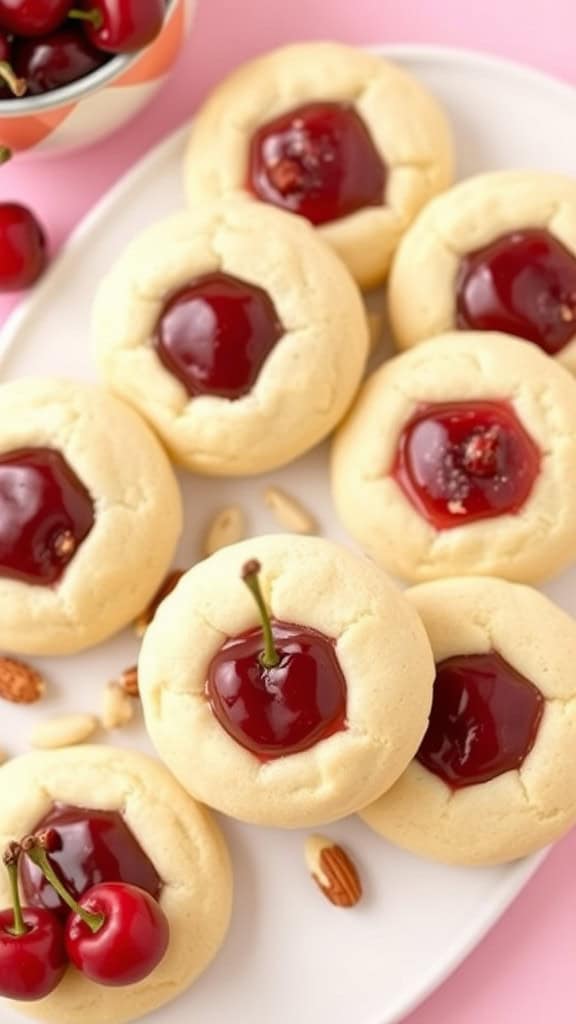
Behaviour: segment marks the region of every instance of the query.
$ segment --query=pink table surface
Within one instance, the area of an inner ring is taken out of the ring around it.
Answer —
[[[34,206],[46,224],[55,246],[59,246],[88,209],[133,162],[191,113],[199,99],[224,72],[245,58],[275,45],[303,38],[334,38],[354,43],[395,42],[425,42],[481,49],[521,60],[575,82],[574,41],[576,34],[576,7],[571,0],[489,0],[472,4],[456,0],[396,0],[395,4],[372,0],[223,0],[201,0],[195,31],[173,77],[146,113],[120,134],[88,152],[55,161],[14,162],[1,170],[1,198],[18,198]],[[440,990],[407,1019],[406,1024],[573,1024],[576,1020],[576,889],[575,884],[576,834],[572,834],[555,849],[529,886],[487,938]],[[4,297],[0,302],[0,319],[5,316],[15,300]]]

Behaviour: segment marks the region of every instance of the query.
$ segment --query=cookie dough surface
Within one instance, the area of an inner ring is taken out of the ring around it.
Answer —
[[[368,803],[392,784],[408,764],[423,736],[430,708],[433,665],[428,642],[417,614],[379,569],[344,548],[317,538],[278,535],[261,537],[226,548],[192,569],[163,604],[145,635],[139,665],[140,688],[148,731],[162,759],[190,793],[209,805],[243,821],[283,827],[315,826],[345,816]],[[210,663],[226,639],[260,625],[255,603],[241,579],[241,566],[254,557],[262,563],[261,581],[267,605],[276,620],[311,627],[333,639],[348,688],[347,727],[306,751],[263,763],[231,738],[216,720],[204,693]]]
[[[97,986],[70,966],[60,986],[48,998],[32,1004],[10,1003],[19,1012],[39,1020],[63,1024],[119,1024],[138,1019],[176,997],[190,985],[214,957],[224,939],[231,913],[232,879],[228,855],[222,837],[207,812],[196,804],[158,762],[135,752],[107,747],[86,747],[25,755],[8,763],[0,771],[1,802],[0,813],[0,847],[31,832],[55,802],[96,809],[121,811],[127,824],[151,860],[164,883],[160,903],[170,923],[170,943],[166,956],[150,977],[137,984],[120,989]],[[6,872],[0,876],[1,906],[10,905]]]
[[[238,68],[216,88],[195,117],[185,163],[185,184],[190,201],[195,203],[235,193],[252,198],[246,186],[249,147],[252,134],[261,126],[306,103],[316,101],[351,103],[367,125],[377,150],[389,171],[381,207],[366,208],[320,227],[320,233],[337,252],[362,287],[372,287],[384,280],[395,246],[417,212],[429,199],[452,182],[452,135],[440,105],[416,80],[397,66],[367,52],[337,43],[317,42],[285,46]]]
[[[456,327],[456,304],[455,283],[462,256],[482,248],[513,231],[534,228],[546,229],[576,257],[576,179],[545,172],[512,170],[485,173],[466,180],[432,201],[420,214],[403,238],[396,254],[390,276],[388,295],[390,318],[393,334],[399,347],[404,349]],[[555,358],[576,373],[576,324],[573,339]]]
[[[352,401],[363,374],[369,346],[368,328],[360,293],[345,268],[305,221],[281,211],[241,201],[206,202],[150,227],[130,245],[100,285],[94,308],[93,325],[97,361],[110,389],[133,405],[151,423],[174,458],[185,467],[201,473],[233,476],[264,472],[294,459],[322,440],[339,422]],[[152,343],[158,319],[167,299],[195,279],[219,270],[267,290],[286,331],[266,360],[251,391],[235,401],[206,395],[190,398],[181,382],[161,364]]]
[[[568,565],[576,555],[576,387],[568,372],[530,343],[495,333],[459,332],[432,339],[381,366],[364,385],[351,412],[337,433],[332,451],[332,486],[335,503],[342,522],[367,553],[394,574],[415,582],[441,577],[472,574],[497,575],[524,583],[547,579]],[[400,436],[407,423],[421,405],[466,400],[504,400],[512,406],[519,420],[541,451],[540,472],[530,495],[518,514],[506,514],[439,531],[421,516],[391,475]]]
[[[72,653],[96,644],[126,626],[147,604],[164,578],[178,541],[182,520],[181,496],[169,461],[150,429],[130,407],[99,388],[69,380],[26,378],[0,385],[0,454],[34,446],[58,449],[91,495],[95,506],[95,524],[68,565],[59,583],[51,588],[0,577],[0,647],[10,652],[47,655]]]
[[[432,644],[436,663],[458,654],[476,654],[496,651],[514,668],[540,689],[547,702],[534,745],[519,770],[507,772],[485,783],[454,790],[415,760],[394,787],[361,814],[368,825],[387,839],[415,853],[452,864],[485,865],[506,862],[532,853],[560,837],[576,820],[576,761],[573,754],[576,740],[576,622],[542,594],[527,587],[495,579],[471,578],[436,581],[407,590],[407,596],[422,618]]]

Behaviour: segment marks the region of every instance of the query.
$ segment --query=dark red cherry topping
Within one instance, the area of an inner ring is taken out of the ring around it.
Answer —
[[[346,727],[347,687],[332,640],[312,628],[270,620],[265,610],[266,624],[226,641],[211,663],[205,690],[215,716],[225,731],[242,746],[264,761],[304,751]]]
[[[464,329],[501,331],[533,342],[551,356],[559,352],[576,336],[576,257],[546,230],[534,229],[510,233],[481,249],[467,255],[462,259],[456,283],[457,305],[457,326]]]
[[[54,449],[30,448],[17,450],[0,457],[0,577],[6,577],[37,585],[50,585],[58,581],[79,547],[94,526],[95,514],[92,497],[60,453]]]
[[[253,135],[250,146],[247,188],[259,199],[302,215],[314,224],[321,224],[341,218],[365,207],[383,205],[387,171],[364,122],[352,107],[341,103],[315,102],[297,108],[260,127]]]
[[[210,395],[237,400],[251,390],[267,357],[285,332],[268,293],[260,288],[224,273],[214,273],[198,279],[171,297],[160,316],[155,333],[156,350],[162,363],[183,385],[190,396]]]
[[[522,765],[534,744],[546,702],[538,688],[514,669],[496,652],[485,654],[454,656],[437,665],[432,708],[428,728],[417,755],[418,760],[453,789],[485,782]]]
[[[36,826],[34,832],[55,831],[58,840],[49,850],[49,859],[58,876],[75,899],[80,899],[88,890],[102,882],[123,882],[139,887],[155,898],[159,897],[163,885],[153,865],[124,821],[120,813],[95,810],[57,804]],[[37,866],[25,857],[21,863],[21,878],[25,900],[30,906],[41,907],[67,915],[67,909]]]
[[[408,423],[401,434],[392,475],[417,510],[437,529],[445,529],[500,515],[519,512],[530,494],[540,469],[540,452],[508,403],[477,401],[432,405],[421,408]]]

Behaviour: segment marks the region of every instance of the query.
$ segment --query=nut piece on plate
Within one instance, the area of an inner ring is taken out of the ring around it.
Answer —
[[[42,698],[45,692],[45,682],[42,676],[30,666],[18,660],[2,657],[0,661],[0,698],[16,704],[33,704]]]
[[[222,508],[214,517],[207,531],[202,545],[203,555],[208,557],[224,547],[242,540],[246,533],[246,522],[244,512],[240,505],[232,505]]]
[[[184,570],[177,569],[170,571],[148,605],[134,622],[134,629],[138,637],[142,637],[157,611],[160,604],[172,591],[177,585],[184,574]]]
[[[77,745],[82,743],[92,737],[99,727],[99,722],[95,715],[81,713],[58,716],[42,720],[35,725],[30,736],[30,743],[33,748],[48,750]]]
[[[137,665],[134,665],[123,671],[116,681],[122,688],[126,694],[132,698],[138,698],[140,694],[139,692],[138,673]]]
[[[299,500],[278,487],[271,486],[266,489],[264,496],[264,501],[275,517],[280,526],[295,533],[304,534],[316,533],[318,529],[318,522]]]
[[[104,729],[111,730],[127,725],[134,718],[134,701],[124,687],[118,682],[112,681],[107,684],[104,691],[101,718]]]
[[[421,207],[451,183],[453,170],[451,131],[441,107],[418,81],[396,65],[366,51],[334,42],[314,42],[285,46],[240,67],[219,84],[195,116],[185,164],[185,183],[190,202],[203,202],[231,195],[289,210],[308,219],[342,259],[362,289],[382,283],[398,241]]]
[[[362,887],[358,872],[347,852],[327,838],[319,835],[312,835],[305,842],[305,856],[307,865],[313,879],[330,902],[336,906],[346,908],[354,907],[362,897]]]
[[[26,377],[0,384],[0,648],[8,653],[49,656],[75,653],[100,643],[128,625],[156,591],[171,562],[182,526],[182,503],[175,473],[158,439],[133,409],[99,387],[67,379]],[[17,486],[18,502],[11,497]]]
[[[232,477],[264,473],[294,460],[325,439],[347,412],[362,378],[369,349],[368,326],[360,292],[344,265],[304,219],[262,204],[230,199],[200,204],[149,227],[128,246],[100,284],[94,304],[93,331],[96,358],[107,385],[147,418],[176,462],[198,474]]]

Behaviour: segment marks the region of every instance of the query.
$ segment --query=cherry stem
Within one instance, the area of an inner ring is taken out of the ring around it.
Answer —
[[[45,878],[57,894],[73,913],[77,914],[94,935],[98,932],[105,922],[105,916],[101,914],[94,914],[87,911],[72,897],[56,874],[47,856],[43,836],[28,836],[22,843],[22,849],[29,858],[40,870]]]
[[[1,165],[9,161],[12,157],[12,151],[6,146],[0,144],[0,165]]]
[[[261,654],[259,659],[262,666],[266,668],[272,668],[278,665],[280,661],[280,657],[275,646],[270,617],[265,603],[260,584],[259,575],[261,571],[261,564],[254,559],[245,564],[242,570],[242,579],[252,594],[257,604],[261,620],[264,643],[264,650]]]
[[[94,29],[98,30],[103,27],[104,21],[102,11],[98,8],[92,8],[88,10],[84,10],[73,8],[68,13],[69,18],[86,22],[90,22]]]
[[[15,937],[20,937],[28,933],[29,930],[24,921],[22,911],[19,891],[18,876],[18,865],[21,853],[21,846],[17,843],[11,843],[6,850],[3,857],[4,864],[8,872],[12,902],[13,912],[13,926],[8,932]]]
[[[0,79],[6,84],[17,99],[23,97],[27,91],[27,81],[17,76],[10,64],[6,61],[0,61]]]

